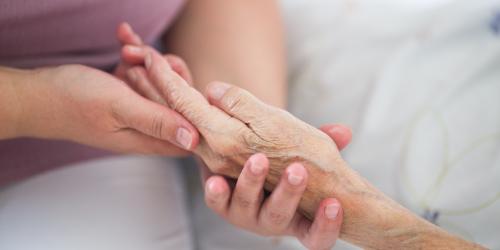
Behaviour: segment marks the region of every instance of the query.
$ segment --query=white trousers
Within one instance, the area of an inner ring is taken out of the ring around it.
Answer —
[[[158,157],[122,156],[73,165],[37,176],[0,191],[0,250],[63,250],[71,249],[118,250],[138,249],[142,250],[177,249],[302,249],[296,240],[289,238],[274,239],[261,237],[235,228],[224,221],[205,207],[199,178],[193,166],[180,166],[178,161]]]

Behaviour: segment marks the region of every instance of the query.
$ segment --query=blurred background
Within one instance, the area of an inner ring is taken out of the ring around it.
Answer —
[[[497,238],[500,226],[500,118],[500,1],[440,0],[339,0],[331,1],[309,0],[281,1],[287,26],[290,88],[289,96],[290,108],[295,115],[315,125],[319,125],[333,121],[350,125],[354,131],[353,142],[343,153],[348,162],[373,184],[410,209],[447,230],[495,249],[500,249],[500,244]]]

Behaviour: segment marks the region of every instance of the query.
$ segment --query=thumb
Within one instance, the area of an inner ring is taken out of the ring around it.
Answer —
[[[199,135],[197,130],[182,116],[178,113],[166,107],[148,100],[134,93],[116,104],[112,108],[112,113],[124,128],[128,128],[136,130],[142,133],[161,140],[165,140],[186,150],[191,150],[195,148],[199,141]]]

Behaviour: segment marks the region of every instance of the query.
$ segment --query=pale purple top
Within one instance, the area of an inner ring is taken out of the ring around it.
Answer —
[[[165,30],[169,27],[176,15],[181,9],[184,0],[24,0],[0,0],[0,65],[9,67],[28,68],[44,66],[76,63],[83,64],[105,70],[111,70],[118,62],[120,46],[116,38],[116,30],[119,24],[124,21],[128,21],[147,43],[151,44],[158,40]],[[46,141],[30,139],[16,139],[7,141],[0,141],[0,184],[24,177],[37,172],[67,164],[110,154],[103,151],[67,142]]]

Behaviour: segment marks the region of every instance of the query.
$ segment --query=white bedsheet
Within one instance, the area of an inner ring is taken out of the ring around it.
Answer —
[[[354,131],[354,141],[343,153],[348,162],[372,183],[404,205],[447,230],[495,249],[500,249],[500,102],[500,1],[456,1],[450,0],[430,1],[338,0],[334,1],[310,0],[283,1],[289,42],[290,79],[291,83],[290,110],[303,119],[316,125],[328,122],[341,122],[351,125]],[[339,248],[348,247],[342,244]]]

